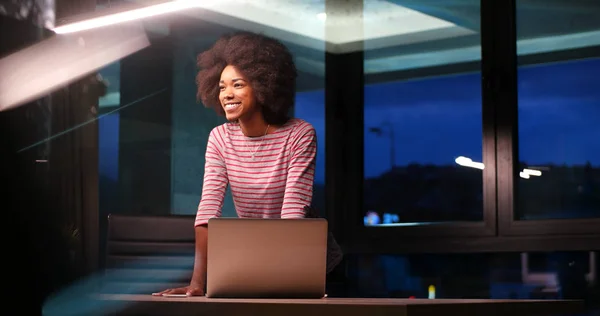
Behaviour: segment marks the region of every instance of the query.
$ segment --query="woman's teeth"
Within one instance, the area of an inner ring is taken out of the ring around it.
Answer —
[[[230,104],[226,104],[225,107],[226,110],[232,110],[237,108],[237,107],[241,105],[241,103],[228,103]]]

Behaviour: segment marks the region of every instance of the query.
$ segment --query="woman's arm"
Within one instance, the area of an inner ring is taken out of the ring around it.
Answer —
[[[211,131],[208,141],[205,157],[205,166],[201,201],[200,201],[196,215],[195,226],[206,225],[209,219],[215,217],[220,217],[222,209],[226,188],[228,184],[228,179],[224,157],[222,153],[223,136],[222,138],[223,128],[217,127]]]
[[[199,295],[204,295],[204,288],[206,277],[207,247],[208,232],[207,223],[210,218],[221,216],[221,210],[228,181],[226,168],[221,150],[223,142],[221,131],[218,127],[211,131],[209,138],[205,156],[205,170],[203,183],[202,196],[199,204],[195,221],[195,255],[193,272],[189,287],[185,287],[165,290],[153,295],[176,294]]]
[[[195,227],[195,255],[193,272],[189,288],[186,292],[187,295],[204,295],[204,287],[206,283],[207,259],[207,249],[208,229],[206,225],[200,225]]]
[[[226,187],[228,183],[227,171],[224,158],[222,152],[223,137],[222,136],[223,129],[217,127],[211,131],[208,142],[205,157],[205,168],[202,195],[198,208],[195,223],[195,253],[194,270],[190,284],[191,290],[200,288],[203,292],[206,276],[207,249],[208,229],[207,225],[210,218],[219,217],[221,216]],[[194,295],[199,293],[187,293]]]
[[[302,218],[306,217],[305,206],[309,206],[312,200],[314,177],[317,149],[317,142],[315,130],[312,125],[306,123],[301,125],[295,133],[291,153],[291,159],[288,168],[288,172],[281,215],[281,218]]]

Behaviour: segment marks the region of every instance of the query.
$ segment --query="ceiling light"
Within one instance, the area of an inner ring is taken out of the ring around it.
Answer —
[[[55,33],[60,34],[71,33],[95,28],[131,21],[178,11],[189,8],[203,6],[207,4],[207,1],[187,0],[174,0],[174,1],[163,3],[117,13],[103,16],[60,26],[53,29]]]
[[[74,33],[51,37],[0,59],[0,112],[12,108],[22,105],[39,98],[88,74],[149,46],[150,42],[143,28],[139,26],[134,27],[126,24],[120,24]]]
[[[322,21],[325,21],[327,17],[327,14],[323,12],[322,13],[318,13],[317,16],[318,19]]]

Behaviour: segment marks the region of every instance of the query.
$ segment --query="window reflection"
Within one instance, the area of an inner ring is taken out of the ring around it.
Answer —
[[[600,139],[600,129],[595,118],[600,116],[600,84],[594,75],[600,70],[600,53],[597,48],[600,43],[600,24],[596,18],[600,12],[600,4],[596,2],[580,1],[553,1],[546,9],[549,14],[541,15],[525,1],[517,1],[518,33],[517,48],[521,65],[518,70],[518,99],[519,157],[518,200],[514,217],[518,220],[600,218],[600,146],[597,140]],[[553,23],[542,23],[551,16]]]
[[[325,139],[325,104],[324,106],[325,94],[324,89],[313,89],[305,91],[299,90],[296,95],[296,103],[294,109],[294,116],[302,119],[312,124],[317,135],[317,151],[315,175],[313,193],[313,205],[324,217],[326,200],[325,191],[325,148],[326,144]],[[301,82],[299,89],[303,87]]]
[[[195,215],[201,193],[204,170],[204,152],[210,130],[226,120],[196,101],[196,58],[199,53],[209,48],[221,35],[240,30],[248,30],[270,35],[284,42],[292,52],[296,60],[299,74],[298,79],[296,104],[293,115],[311,123],[317,131],[318,149],[313,205],[324,214],[325,208],[324,176],[325,134],[324,103],[324,22],[314,18],[311,39],[304,38],[301,29],[291,29],[291,33],[281,33],[278,25],[267,18],[289,13],[268,9],[258,3],[245,5],[248,13],[238,7],[233,10],[225,10],[226,6],[216,5],[211,10],[191,8],[146,19],[142,25],[152,45],[98,71],[108,84],[107,94],[100,99],[99,152],[101,219],[110,213],[145,214],[170,214]],[[299,10],[294,18],[302,20],[315,17],[311,13],[324,12],[324,3],[316,3]],[[229,190],[223,205],[223,216],[234,217],[236,212]]]
[[[395,21],[398,35],[384,39],[378,38],[380,30],[369,17],[381,8],[365,0],[365,48],[364,155],[364,224],[368,226],[410,226],[453,221],[483,221],[483,186],[481,169],[456,163],[458,157],[468,157],[474,161],[482,161],[482,131],[481,78],[479,65],[469,63],[481,60],[481,54],[478,22],[466,20],[463,15],[442,3],[426,1],[421,5],[402,3],[386,9],[386,16]],[[475,15],[479,15],[479,2],[473,1],[460,6]]]
[[[119,159],[119,131],[120,117],[119,113],[120,99],[120,63],[116,62],[100,70],[99,73],[107,87],[107,91],[105,95],[99,98],[98,123],[98,171],[99,211],[101,218],[105,218],[109,213],[117,208],[118,199]]]

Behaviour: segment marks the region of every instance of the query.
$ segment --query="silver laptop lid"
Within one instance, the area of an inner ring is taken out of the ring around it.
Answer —
[[[207,274],[207,297],[284,297],[288,298],[301,297],[322,297],[325,293],[326,257],[327,247],[327,221],[323,219],[261,219],[215,218],[208,221]]]

